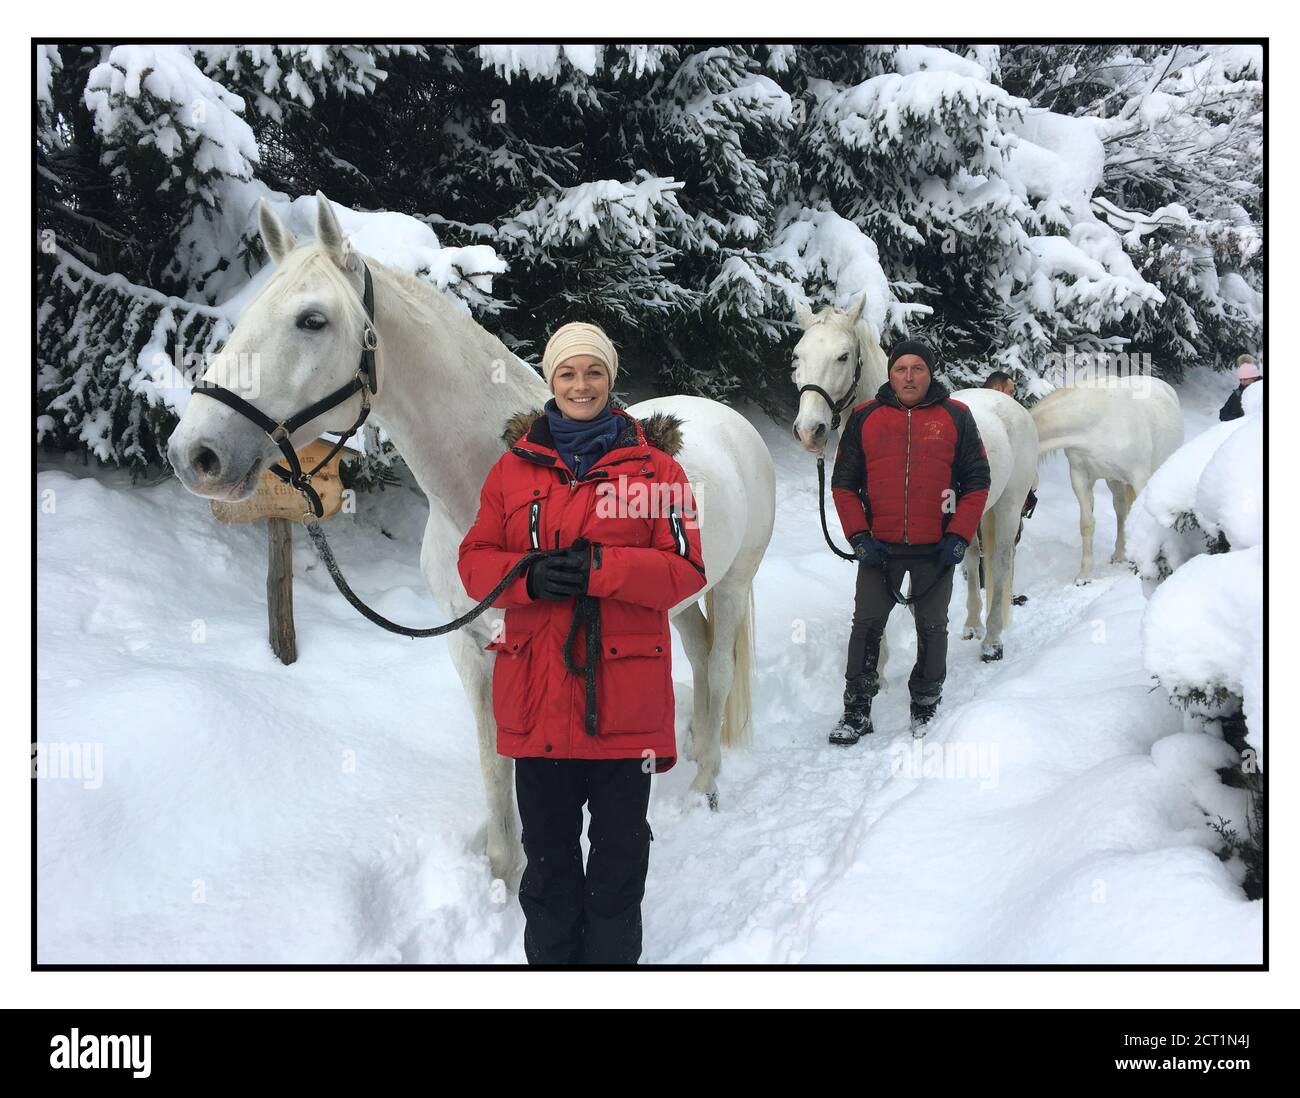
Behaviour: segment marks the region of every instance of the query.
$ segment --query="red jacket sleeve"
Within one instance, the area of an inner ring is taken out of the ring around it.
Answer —
[[[481,490],[479,510],[475,521],[459,545],[458,571],[467,594],[476,601],[481,601],[519,560],[521,553],[505,550],[504,506],[501,485],[501,464],[499,460],[490,471]],[[534,602],[527,593],[526,570],[512,581],[492,605],[504,609],[526,605]]]
[[[617,599],[660,610],[668,610],[703,588],[707,582],[703,561],[696,507],[685,473],[677,462],[669,458],[666,474],[659,483],[674,485],[672,490],[661,495],[669,503],[654,517],[651,546],[602,546],[593,549],[587,594]]]
[[[837,449],[831,477],[832,497],[845,537],[850,539],[858,533],[869,530],[869,525],[862,497],[865,485],[866,473],[861,434],[863,414],[856,408],[846,422]]]
[[[958,534],[968,543],[973,542],[983,514],[991,482],[990,470],[984,445],[973,416],[967,407],[953,400],[953,406],[961,409],[958,425],[959,435],[954,465],[959,489],[959,496],[954,514],[945,532]]]

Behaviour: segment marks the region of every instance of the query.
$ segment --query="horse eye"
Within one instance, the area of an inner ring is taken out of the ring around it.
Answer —
[[[297,323],[298,328],[307,330],[316,331],[323,329],[328,323],[327,319],[320,313],[313,311],[304,314],[298,318]]]
[[[846,351],[837,358],[837,362],[847,362],[849,355],[850,354]]]

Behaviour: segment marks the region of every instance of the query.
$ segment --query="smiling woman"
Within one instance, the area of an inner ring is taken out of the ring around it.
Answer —
[[[503,635],[494,640],[493,700],[499,754],[513,758],[527,867],[520,884],[527,959],[533,964],[635,964],[642,948],[641,906],[652,838],[647,816],[652,773],[666,771],[677,761],[668,610],[703,589],[706,579],[696,511],[684,471],[635,418],[608,405],[619,356],[605,333],[594,325],[571,322],[551,336],[542,359],[543,374],[554,394],[524,434],[506,435],[508,448],[485,479],[478,517],[460,546],[459,571],[470,598],[482,598],[500,579],[503,567],[529,549],[549,550],[496,603],[506,609]],[[643,494],[649,485],[673,488],[667,506],[644,516],[626,505],[630,487]],[[580,845],[583,805],[590,807],[590,855],[584,868]]]

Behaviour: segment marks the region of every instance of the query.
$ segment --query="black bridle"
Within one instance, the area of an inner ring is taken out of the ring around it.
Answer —
[[[373,284],[368,266],[361,260],[364,282],[362,300],[366,317],[358,369],[349,381],[299,412],[279,422],[274,421],[241,396],[215,383],[199,381],[192,390],[194,394],[208,396],[226,405],[252,422],[271,438],[283,454],[289,468],[274,463],[268,470],[303,495],[311,509],[310,513],[304,512],[303,520],[323,518],[324,507],[319,495],[311,484],[311,478],[331,460],[364,424],[370,413],[369,396],[377,392],[378,382],[375,354],[379,342],[374,322]],[[358,392],[362,395],[360,416],[310,471],[304,472],[290,440],[292,433],[318,416],[345,402]]]
[[[837,430],[841,421],[841,413],[849,405],[857,391],[860,380],[862,361],[861,349],[859,348],[855,357],[855,364],[853,376],[849,389],[839,400],[834,400],[825,389],[814,384],[806,384],[799,387],[798,394],[801,398],[805,391],[813,391],[820,395],[830,407],[832,412],[831,431]]]

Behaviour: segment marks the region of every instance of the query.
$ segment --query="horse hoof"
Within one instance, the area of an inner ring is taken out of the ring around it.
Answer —
[[[1000,644],[985,646],[982,652],[981,657],[982,662],[991,662],[1003,659],[1003,646]]]
[[[706,799],[711,812],[717,812],[719,808],[718,795],[716,791],[706,794]]]
[[[1084,586],[1090,584],[1090,577],[1084,575],[1080,575],[1075,577],[1074,584],[1076,586]]]

